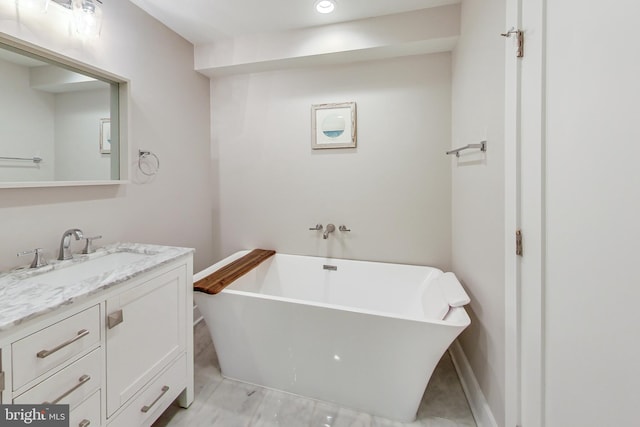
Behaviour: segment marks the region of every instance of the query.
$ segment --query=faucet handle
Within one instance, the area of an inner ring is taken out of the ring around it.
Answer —
[[[339,227],[339,231],[346,232],[350,232],[351,230],[352,229],[348,229],[345,225],[340,225]]]
[[[46,261],[42,255],[43,248],[37,248],[29,251],[21,252],[17,253],[17,256],[23,256],[31,254],[35,254],[34,258],[31,264],[30,263],[30,268],[37,268],[48,265]]]
[[[82,250],[82,254],[90,254],[94,252],[95,252],[95,250],[92,245],[93,240],[101,239],[103,235],[99,235],[97,236],[89,237],[85,237],[83,238],[87,241],[86,242],[84,249]]]
[[[309,228],[310,231],[321,231],[323,228],[322,224],[317,223],[315,227]]]

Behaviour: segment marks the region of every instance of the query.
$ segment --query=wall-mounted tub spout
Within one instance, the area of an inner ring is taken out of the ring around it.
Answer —
[[[334,232],[335,230],[335,225],[333,224],[328,224],[323,234],[323,239],[327,239],[330,233]]]

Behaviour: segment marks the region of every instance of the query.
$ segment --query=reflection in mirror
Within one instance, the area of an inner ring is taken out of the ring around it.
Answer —
[[[102,181],[120,180],[119,83],[100,78],[89,72],[85,73],[49,59],[0,43],[0,149],[0,184]]]

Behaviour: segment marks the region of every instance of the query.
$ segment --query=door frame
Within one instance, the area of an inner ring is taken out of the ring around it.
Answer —
[[[506,0],[506,29],[513,27],[524,32],[524,57],[516,59],[513,42],[507,42],[505,68],[505,237],[505,422],[507,427],[545,427],[545,346],[544,323],[545,296],[544,292],[545,274],[545,145],[546,119],[546,0]],[[515,256],[515,230],[522,230],[523,242],[523,256]]]

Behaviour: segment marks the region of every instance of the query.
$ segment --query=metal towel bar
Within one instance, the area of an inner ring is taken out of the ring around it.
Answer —
[[[35,156],[31,158],[19,157],[10,157],[0,156],[0,159],[3,160],[20,160],[31,161],[34,163],[39,163],[43,160],[41,157]]]
[[[486,141],[481,141],[480,143],[470,144],[468,144],[465,146],[449,151],[446,152],[447,155],[454,154],[458,157],[460,156],[459,152],[468,149],[479,148],[481,152],[486,152],[487,150],[486,145]]]

